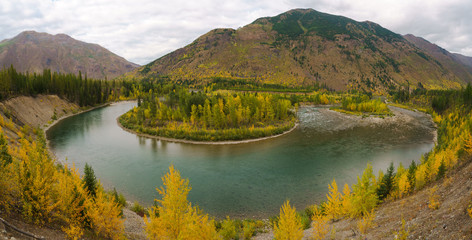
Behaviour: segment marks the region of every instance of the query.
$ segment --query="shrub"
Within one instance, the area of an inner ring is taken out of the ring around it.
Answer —
[[[254,222],[248,221],[244,221],[243,224],[243,239],[248,240],[253,236],[255,232],[256,224]]]
[[[136,201],[132,204],[131,210],[140,216],[143,217],[145,213],[145,208],[142,206]]]
[[[226,240],[233,239],[235,238],[237,233],[236,231],[236,227],[233,221],[227,215],[227,218],[222,222],[220,231],[219,232],[222,237]]]

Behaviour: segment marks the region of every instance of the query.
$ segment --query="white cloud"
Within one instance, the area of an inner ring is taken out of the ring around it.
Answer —
[[[83,41],[99,44],[131,61],[141,64],[145,64],[165,54],[192,42],[196,38],[214,28],[236,28],[246,25],[260,17],[273,16],[294,8],[311,8],[320,11],[352,18],[359,21],[370,20],[401,34],[411,33],[425,38],[451,51],[472,56],[472,26],[469,15],[472,10],[472,3],[468,0],[431,0],[427,1],[415,0],[388,0],[384,1],[372,0],[265,0],[258,1],[246,0],[234,0],[230,1],[212,0],[189,1],[185,0],[136,0],[132,1],[100,0],[7,0],[0,2],[0,39],[11,38],[25,30],[33,30],[47,32],[53,34],[64,33]]]

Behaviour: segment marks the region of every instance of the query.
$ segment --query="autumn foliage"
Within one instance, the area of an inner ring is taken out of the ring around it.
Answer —
[[[169,172],[162,178],[164,187],[156,188],[162,198],[158,201],[158,205],[152,208],[149,218],[145,217],[145,221],[146,225],[145,230],[149,239],[216,239],[218,238],[213,221],[208,218],[208,215],[199,213],[200,212],[187,201],[187,196],[191,188],[187,179],[182,179],[179,172],[170,165]]]
[[[85,190],[83,181],[75,168],[71,168],[66,165],[57,165],[48,154],[43,137],[39,134],[37,142],[23,132],[18,131],[19,140],[16,146],[11,145],[3,155],[0,170],[0,207],[9,211],[16,211],[22,214],[25,220],[40,225],[52,222],[60,224],[62,229],[70,239],[79,239],[86,231],[90,230],[100,238],[119,239],[123,237],[124,230],[123,221],[119,215],[121,209],[100,187],[95,198]]]
[[[298,216],[297,216],[295,208],[291,208],[288,199],[283,205],[280,210],[280,215],[278,223],[274,227],[274,238],[278,240],[300,240],[303,236],[302,224]]]

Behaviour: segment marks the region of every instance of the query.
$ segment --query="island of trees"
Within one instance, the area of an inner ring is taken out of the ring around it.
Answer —
[[[296,112],[297,104],[293,104],[281,95],[266,93],[246,93],[226,91],[194,91],[184,88],[179,88],[161,98],[154,94],[152,90],[138,99],[138,106],[119,118],[120,125],[140,133],[170,138],[200,141],[218,141],[252,139],[280,134],[294,127],[296,123]]]

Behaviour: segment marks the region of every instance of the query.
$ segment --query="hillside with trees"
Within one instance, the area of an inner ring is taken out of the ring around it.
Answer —
[[[41,73],[45,69],[49,69],[53,72],[77,75],[80,72],[90,78],[102,79],[106,79],[110,80],[120,75],[133,70],[140,65],[132,63],[121,57],[98,45],[79,41],[65,34],[52,35],[47,33],[41,33],[33,31],[25,31],[10,39],[6,39],[0,42],[0,67],[8,67],[12,65],[20,72]]]
[[[306,88],[316,86],[339,90],[355,90],[379,92],[385,93],[390,90],[402,88],[415,88],[420,84],[427,89],[459,88],[472,80],[472,68],[457,58],[450,58],[446,64],[442,59],[437,60],[436,55],[420,47],[401,36],[373,22],[359,22],[345,17],[332,15],[309,9],[295,9],[273,17],[261,18],[239,29],[215,29],[203,35],[190,44],[164,56],[127,74],[128,78],[144,79],[165,77],[175,83],[183,83],[200,86],[223,79],[236,85],[247,84],[298,88]]]

